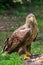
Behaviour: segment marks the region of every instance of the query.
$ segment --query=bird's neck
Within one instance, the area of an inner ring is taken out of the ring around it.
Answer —
[[[29,26],[29,24],[27,23],[25,23],[26,28],[30,27]]]
[[[30,21],[26,21],[25,24],[28,28],[30,25]]]

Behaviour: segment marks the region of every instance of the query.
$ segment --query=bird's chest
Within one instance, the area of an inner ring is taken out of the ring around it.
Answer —
[[[26,45],[30,45],[30,44],[34,39],[36,36],[38,32],[38,28],[36,27],[32,29],[34,30],[33,31],[30,37],[28,37],[26,41],[25,40]]]
[[[36,36],[38,32],[38,27],[37,29],[36,25],[34,29],[33,27],[33,31],[31,39],[34,39]]]
[[[19,39],[23,40],[26,36],[27,38],[28,29],[23,29],[25,30],[20,30],[15,33],[15,37],[16,35]]]

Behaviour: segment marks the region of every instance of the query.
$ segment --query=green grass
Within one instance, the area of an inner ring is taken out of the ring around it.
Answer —
[[[42,41],[40,42],[41,41],[37,41],[32,43],[31,52],[33,54],[42,54],[43,52],[43,42]]]
[[[43,33],[43,20],[41,19],[39,19],[38,22],[39,31],[42,33]]]
[[[23,65],[23,58],[20,56],[15,52],[16,53],[9,54],[11,55],[2,56],[0,52],[0,65]]]
[[[9,32],[0,32],[0,45],[3,46],[4,41],[5,43],[6,38],[8,38],[9,37],[11,33]]]

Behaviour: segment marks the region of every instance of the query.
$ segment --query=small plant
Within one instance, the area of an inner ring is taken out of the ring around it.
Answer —
[[[22,57],[17,54],[16,52],[9,55],[8,53],[7,55],[3,56],[1,55],[1,53],[0,53],[0,65],[23,65],[23,60]],[[1,52],[1,51],[0,51]]]

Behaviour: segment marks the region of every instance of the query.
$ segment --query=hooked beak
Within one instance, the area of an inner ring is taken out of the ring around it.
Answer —
[[[34,17],[32,17],[29,19],[33,22],[34,21]]]

